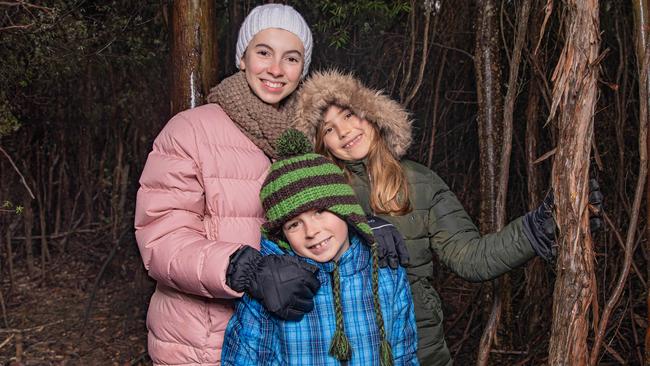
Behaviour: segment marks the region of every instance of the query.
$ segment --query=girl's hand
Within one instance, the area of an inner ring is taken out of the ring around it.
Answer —
[[[404,268],[409,262],[409,255],[403,238],[394,225],[376,216],[367,216],[368,223],[372,230],[378,245],[379,266],[382,267],[390,266],[390,268],[395,269],[400,265]]]

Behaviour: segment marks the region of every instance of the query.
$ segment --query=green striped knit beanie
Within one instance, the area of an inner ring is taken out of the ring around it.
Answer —
[[[312,210],[326,210],[335,214],[342,219],[361,236],[366,243],[371,246],[373,270],[372,277],[372,287],[376,320],[381,339],[380,354],[381,366],[389,366],[393,365],[392,352],[386,338],[379,299],[377,246],[363,210],[359,204],[352,187],[347,183],[344,173],[338,166],[322,155],[314,153],[312,145],[304,134],[294,129],[289,129],[276,141],[276,151],[279,159],[272,164],[268,175],[261,188],[260,197],[267,221],[262,228],[264,235],[288,251],[292,251],[282,232],[282,227],[285,222],[305,212]],[[330,345],[329,353],[341,361],[351,360],[352,349],[344,329],[343,313],[340,295],[340,282],[338,266],[335,264],[332,274],[332,283],[336,321],[336,330]]]
[[[357,232],[369,245],[374,243],[374,237],[352,188],[347,182],[343,172],[338,166],[322,155],[314,153],[310,144],[305,135],[296,130],[289,129],[277,141],[276,150],[280,159],[272,164],[268,175],[262,187],[260,194],[261,201],[266,214],[267,221],[263,226],[264,233],[272,240],[276,241],[283,249],[291,250],[282,233],[282,225],[289,220],[312,209],[319,210],[325,209],[337,215],[354,228]]]

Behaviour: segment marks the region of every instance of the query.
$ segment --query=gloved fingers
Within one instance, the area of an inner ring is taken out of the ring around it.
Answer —
[[[404,267],[409,264],[410,258],[408,251],[406,247],[406,244],[402,236],[398,231],[394,231],[393,234],[397,256],[398,256],[400,265]]]
[[[591,233],[595,233],[599,231],[603,228],[603,221],[600,217],[594,216],[595,217],[590,217],[589,222],[590,229]]]
[[[382,235],[381,240],[383,241],[383,245],[380,245],[383,247],[385,254],[385,262],[389,267],[393,269],[397,269],[399,260],[397,251],[396,250],[396,246],[397,244],[394,237],[393,232],[397,232],[393,226],[390,231],[385,233],[387,235]]]
[[[382,247],[378,246],[377,250],[378,252],[378,264],[380,268],[383,268],[387,266],[388,265],[387,260],[387,256],[385,252]]]
[[[588,199],[590,205],[591,205],[599,211],[601,208],[604,196],[601,192],[597,190],[598,191],[590,191]]]
[[[594,178],[590,178],[589,181],[589,188],[590,192],[595,191],[599,191],[600,189],[599,185],[596,179]]]
[[[398,267],[398,259],[397,255],[389,255],[387,258],[388,266],[392,269],[397,269]]]
[[[312,311],[314,307],[314,303],[313,298],[308,299],[299,297],[295,297],[293,304],[287,308],[291,311],[304,314]]]
[[[319,268],[311,264],[299,259],[294,257],[290,257],[293,261],[298,267],[315,275],[319,272]]]
[[[286,306],[284,306],[280,302],[279,294],[276,293],[275,296],[273,294],[269,294],[265,292],[266,296],[264,296],[261,300],[265,308],[270,312],[284,318],[284,315],[281,315]]]
[[[308,291],[310,291],[309,296],[313,298],[318,291],[321,285],[321,284],[317,277],[317,272],[312,274],[304,277],[303,279],[303,283]]]
[[[555,240],[555,221],[553,217],[551,216],[543,221],[542,224],[542,229],[545,236],[550,240]]]
[[[383,268],[389,265],[391,260],[390,257],[395,255],[391,251],[389,247],[387,247],[387,242],[385,241],[386,237],[375,237],[377,240],[377,252],[379,261],[378,262],[379,268]]]

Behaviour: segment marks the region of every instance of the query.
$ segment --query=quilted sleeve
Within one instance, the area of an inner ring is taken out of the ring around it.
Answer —
[[[149,155],[140,180],[140,187],[137,194],[135,218],[136,237],[143,262],[150,276],[158,282],[176,289],[182,292],[212,298],[230,298],[242,296],[230,288],[224,283],[230,255],[243,244],[219,241],[208,240],[203,222],[205,203],[203,179],[197,162],[199,151],[196,141],[197,134],[189,120],[181,113],[170,120],[154,142],[153,149]]]
[[[515,220],[506,226],[499,232],[481,236],[478,229],[458,200],[445,183],[434,172],[432,181],[434,189],[429,215],[429,229],[431,246],[443,263],[459,276],[469,281],[479,282],[492,279],[526,262],[535,256],[532,246],[524,234],[521,218]]]

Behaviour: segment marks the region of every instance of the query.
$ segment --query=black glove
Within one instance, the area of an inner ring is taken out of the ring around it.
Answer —
[[[248,293],[252,297],[263,303],[267,310],[273,314],[285,320],[300,320],[304,314],[314,310],[313,298],[320,287],[320,282],[317,277],[318,268],[295,257],[275,255],[263,256],[256,250],[249,246],[244,246],[231,255],[227,275],[226,284],[235,291]]]
[[[396,269],[398,265],[405,266],[409,264],[409,255],[403,238],[394,225],[376,216],[367,216],[368,223],[372,230],[378,245],[379,266],[382,267],[390,266],[391,268]]]
[[[554,207],[554,197],[552,189],[546,196],[540,206],[536,209],[526,214],[523,219],[524,233],[530,242],[535,252],[546,261],[550,261],[554,259],[557,253],[555,242],[555,221],[552,215],[552,210]],[[589,180],[589,204],[591,205],[589,222],[590,226],[590,230],[592,234],[600,230],[603,226],[603,221],[601,217],[603,196],[596,180],[593,178]]]
[[[592,234],[598,232],[604,226],[602,216],[603,204],[603,200],[604,196],[600,190],[598,182],[593,178],[589,180],[589,195],[588,199],[590,206],[590,217],[589,222],[590,226],[590,230]]]
[[[524,215],[523,220],[523,230],[525,235],[531,244],[536,254],[546,261],[551,261],[556,257],[555,234],[555,221],[552,215],[552,210],[554,207],[554,195],[552,190],[548,192],[540,206]]]

